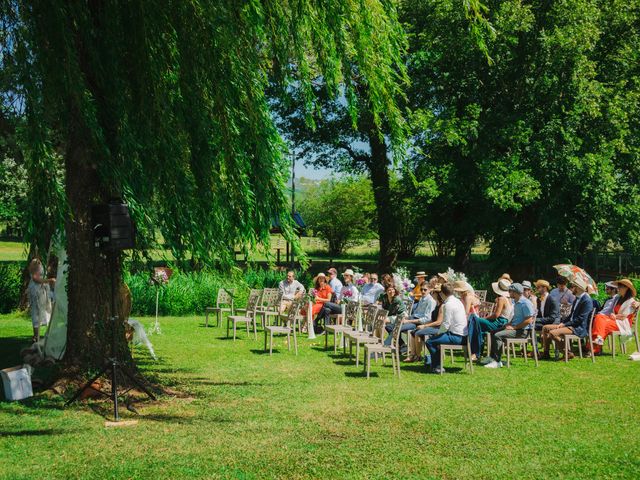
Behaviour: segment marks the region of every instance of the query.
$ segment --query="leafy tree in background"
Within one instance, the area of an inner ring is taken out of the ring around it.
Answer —
[[[300,204],[300,211],[308,227],[313,233],[327,241],[329,254],[333,256],[341,255],[346,249],[374,236],[373,226],[375,215],[375,208],[370,181],[365,178],[351,178],[347,177],[339,180],[333,179],[322,180],[318,184],[307,189]]]
[[[33,183],[43,182],[61,160],[64,170],[64,198],[50,197],[50,209],[42,208],[40,212],[62,211],[69,255],[69,324],[66,357],[69,364],[84,367],[98,363],[109,342],[93,324],[109,317],[109,267],[94,244],[89,207],[119,196],[129,203],[142,241],[147,245],[157,230],[179,259],[189,252],[201,261],[232,263],[232,245],[268,243],[272,217],[289,218],[285,187],[287,172],[284,144],[276,129],[265,92],[269,78],[284,91],[302,91],[309,119],[314,111],[313,79],[321,77],[330,95],[346,90],[348,103],[355,116],[358,107],[351,82],[355,70],[366,88],[360,98],[367,103],[372,132],[383,124],[393,133],[402,130],[402,116],[394,101],[400,93],[404,37],[391,0],[373,0],[365,2],[268,0],[248,3],[233,1],[148,1],[28,2],[1,0],[0,15],[7,40],[2,45],[2,55],[13,59],[16,69],[14,90],[25,100],[26,140],[31,160],[43,167]],[[293,240],[291,225],[284,224],[286,235]],[[50,152],[62,151],[61,159]]]
[[[636,248],[638,236],[638,186],[639,163],[637,135],[631,133],[638,126],[639,2],[573,0],[561,2],[523,1],[488,1],[489,19],[498,34],[486,42],[492,64],[480,61],[478,46],[459,33],[466,19],[456,11],[456,1],[404,1],[401,15],[408,28],[410,41],[409,72],[413,86],[407,95],[414,114],[416,153],[411,159],[418,179],[435,179],[441,192],[428,216],[436,234],[455,243],[457,267],[467,264],[472,243],[481,236],[491,240],[491,255],[497,264],[525,268],[567,259],[582,262],[588,249],[613,242]]]
[[[286,137],[306,163],[348,174],[367,174],[371,180],[376,208],[376,226],[380,243],[379,262],[379,271],[386,272],[393,270],[400,250],[403,255],[407,255],[407,243],[399,243],[398,233],[404,231],[407,225],[398,213],[398,207],[402,206],[392,188],[392,179],[395,173],[394,165],[398,167],[404,157],[404,142],[409,131],[407,125],[375,122],[375,115],[368,84],[354,65],[348,84],[353,88],[347,90],[338,98],[322,95],[323,78],[317,78],[315,83],[317,115],[311,127],[305,120],[304,111],[307,104],[305,97],[298,92],[277,96],[275,103],[280,120],[279,125]],[[452,14],[465,18],[465,23],[459,27],[461,35],[465,35],[482,52],[486,51],[484,39],[488,25],[483,15],[485,10],[481,2],[477,0],[456,1]],[[401,43],[394,46],[397,50],[388,52],[392,56],[405,54],[405,44]],[[394,72],[400,82],[407,82],[404,65]],[[399,104],[406,108],[405,98],[399,89],[392,93]],[[486,61],[485,53],[479,53],[480,60]],[[397,2],[400,6],[406,2]]]

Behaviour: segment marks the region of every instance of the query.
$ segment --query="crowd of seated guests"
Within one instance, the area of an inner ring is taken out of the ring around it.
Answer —
[[[628,330],[640,305],[636,299],[637,292],[632,282],[626,279],[606,283],[607,299],[602,307],[592,296],[596,293],[590,286],[576,281],[570,283],[563,277],[558,277],[555,288],[546,280],[514,282],[508,274],[504,274],[491,284],[495,299],[493,311],[482,318],[479,313],[480,300],[471,285],[465,281],[449,281],[446,274],[439,274],[427,280],[426,272],[416,272],[414,289],[410,293],[413,303],[409,311],[403,294],[396,286],[391,275],[382,275],[380,284],[376,273],[363,275],[366,282],[359,290],[354,283],[354,272],[348,268],[342,275],[343,281],[338,278],[338,272],[332,268],[327,275],[320,273],[314,279],[315,301],[313,305],[314,325],[317,334],[322,334],[324,325],[330,316],[341,312],[341,303],[361,300],[363,305],[378,304],[388,312],[385,344],[389,345],[395,322],[401,321],[400,332],[406,334],[409,341],[407,346],[401,334],[400,348],[407,362],[423,361],[432,372],[440,373],[442,367],[439,363],[441,344],[459,345],[469,340],[472,361],[476,361],[488,368],[500,368],[506,339],[528,337],[533,329],[539,331],[542,345],[541,359],[548,359],[550,346],[554,343],[563,351],[564,336],[570,334],[583,338],[587,338],[592,313],[596,312],[592,327],[594,354],[599,355],[606,338],[614,332]],[[487,333],[491,339],[491,347],[485,357],[481,358]],[[573,358],[573,353],[569,351],[567,360]],[[563,318],[561,313],[563,309],[568,312]]]

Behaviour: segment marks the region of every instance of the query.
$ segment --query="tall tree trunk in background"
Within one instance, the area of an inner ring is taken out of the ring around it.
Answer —
[[[111,336],[111,326],[109,320],[111,313],[111,298],[110,267],[109,260],[100,249],[94,245],[91,212],[92,205],[108,201],[109,196],[100,183],[96,164],[84,140],[83,132],[77,129],[71,132],[65,161],[66,193],[70,213],[65,223],[69,266],[68,297],[69,302],[67,344],[65,359],[69,366],[83,368],[101,366],[104,358],[108,355]],[[120,292],[122,282],[121,275],[120,254],[114,254],[116,292]],[[124,339],[124,326],[121,320],[117,324],[119,338]],[[124,359],[130,358],[127,349],[122,349],[120,353],[128,356]],[[119,305],[118,298],[115,305]]]
[[[390,181],[388,164],[387,147],[383,139],[381,139],[379,130],[374,126],[368,129],[367,134],[371,153],[371,157],[367,164],[370,174],[376,207],[379,242],[380,246],[379,259],[379,273],[388,273],[392,271],[397,261],[397,251],[395,223],[396,216],[391,201]]]
[[[460,238],[456,239],[455,246],[454,265],[454,269],[458,271],[468,271],[471,261],[471,251],[473,244],[474,240],[471,238]]]

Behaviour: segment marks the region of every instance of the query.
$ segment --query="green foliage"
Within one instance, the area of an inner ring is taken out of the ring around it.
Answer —
[[[167,285],[159,287],[150,284],[150,277],[148,273],[125,274],[125,282],[131,290],[133,300],[132,315],[155,315],[156,287],[159,293],[159,315],[188,315],[196,313],[202,314],[206,306],[214,306],[219,288],[235,289],[234,301],[237,306],[245,306],[248,293],[250,288],[276,288],[281,280],[287,275],[283,272],[263,269],[249,269],[245,272],[233,276],[226,273],[206,271],[190,272],[183,272],[175,271]],[[296,271],[298,280],[305,285],[311,285],[311,276]]]
[[[307,190],[304,197],[300,203],[299,209],[308,227],[315,235],[327,240],[329,255],[340,255],[347,248],[356,244],[360,241],[372,237],[372,232],[375,209],[370,181],[363,177],[348,177],[339,180],[335,179],[323,180],[318,185]]]
[[[402,55],[405,38],[392,1],[350,2],[283,2],[276,0],[257,2],[116,2],[70,5],[58,2],[15,2],[7,0],[0,3],[4,34],[3,51],[12,60],[13,84],[0,86],[1,92],[14,91],[23,97],[28,125],[24,139],[34,166],[34,183],[41,186],[55,168],[51,148],[59,143],[76,162],[83,155],[97,171],[98,185],[93,185],[97,202],[115,195],[127,199],[137,223],[141,246],[152,246],[157,230],[177,258],[189,252],[202,261],[233,261],[228,245],[255,245],[268,242],[272,218],[281,215],[286,236],[294,240],[290,222],[282,214],[288,211],[285,189],[287,177],[285,149],[274,123],[264,91],[272,79],[279,89],[300,91],[305,100],[305,116],[310,122],[316,110],[312,82],[321,77],[330,97],[346,91],[349,107],[355,116],[352,79],[355,75],[367,85],[367,100],[374,123],[388,125],[392,132],[401,132],[404,121],[395,100],[404,82]],[[50,203],[37,202],[33,226],[43,225],[39,214],[50,208],[65,211],[63,198],[55,195],[44,197]],[[67,186],[80,172],[76,170],[66,172]],[[60,225],[63,217],[49,214]],[[51,189],[40,188],[40,193],[50,195]]]
[[[22,281],[22,271],[21,264],[17,262],[4,262],[0,264],[0,313],[7,313],[16,309],[19,303],[20,297],[20,292]]]
[[[17,163],[14,158],[6,157],[0,160],[0,224],[5,224],[6,231],[16,236],[20,233],[24,220],[25,207],[27,191],[27,179],[26,171],[23,165]]]
[[[435,180],[440,188],[434,203],[443,207],[431,209],[428,222],[437,237],[453,242],[459,255],[481,237],[491,242],[491,257],[499,264],[547,264],[566,257],[579,262],[588,249],[620,245],[636,251],[640,222],[639,207],[640,149],[637,135],[630,134],[640,123],[640,38],[637,33],[640,20],[640,2],[577,0],[555,2],[487,1],[488,17],[497,34],[485,43],[492,62],[488,63],[481,47],[465,33],[466,16],[459,12],[456,1],[409,1],[404,2],[401,16],[408,28],[410,41],[409,74],[413,82],[407,96],[414,111],[411,120],[416,132],[414,153],[409,163],[420,181]]]

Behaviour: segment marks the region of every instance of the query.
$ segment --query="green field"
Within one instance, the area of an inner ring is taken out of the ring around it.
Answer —
[[[237,342],[226,340],[223,328],[203,328],[201,317],[161,318],[163,335],[151,337],[160,359],[154,363],[139,346],[135,351],[144,372],[172,390],[157,402],[137,404],[138,416],[125,410],[125,418],[139,418],[137,426],[106,429],[101,414],[109,405],[96,403],[64,409],[62,398],[41,396],[21,403],[0,403],[0,478],[9,479],[54,478],[382,478],[637,478],[640,467],[640,364],[619,358],[600,357],[594,366],[590,360],[575,360],[569,363],[543,362],[539,369],[519,358],[511,369],[492,371],[478,367],[473,375],[460,371],[461,359],[443,377],[426,374],[419,365],[403,365],[401,380],[393,377],[390,365],[374,367],[374,376],[368,381],[349,359],[323,350],[324,342],[303,340],[297,357],[287,351],[281,340],[273,357],[263,354],[261,336],[257,342],[241,334]],[[27,344],[31,331],[26,317],[0,316],[0,358],[4,367],[18,363],[17,350]]]

